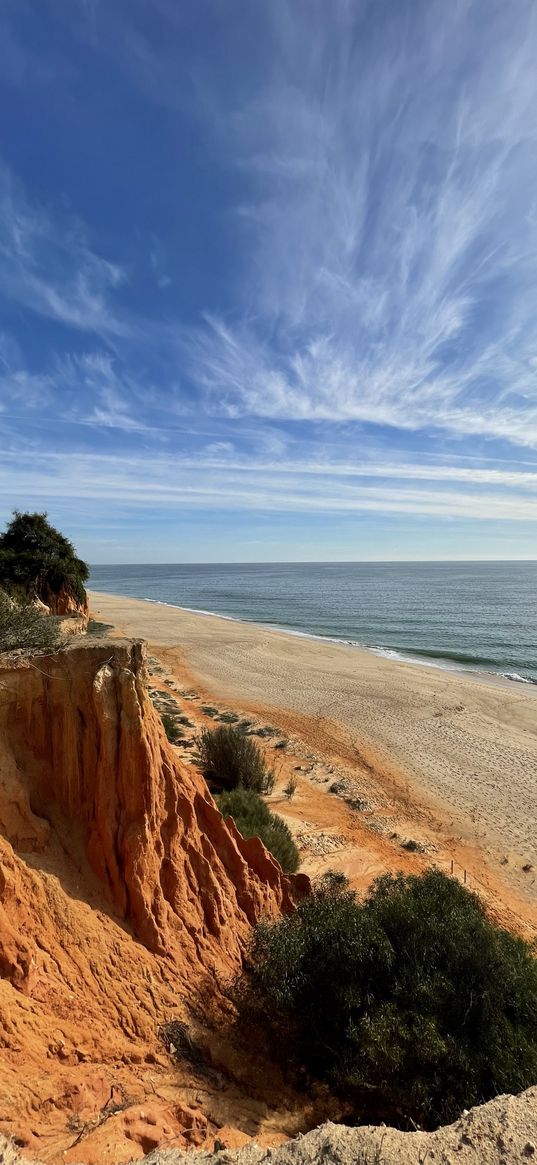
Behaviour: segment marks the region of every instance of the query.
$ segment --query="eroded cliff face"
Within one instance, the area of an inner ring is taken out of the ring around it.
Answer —
[[[60,616],[69,616],[76,615],[82,617],[87,624],[89,613],[89,607],[87,595],[85,595],[84,601],[80,602],[75,596],[70,588],[67,584],[63,584],[58,592],[54,592],[49,587],[42,596],[44,604],[48,609],[51,615]]]
[[[157,1041],[157,1025],[178,1013],[203,980],[215,989],[238,969],[252,923],[292,908],[293,897],[307,890],[307,879],[286,877],[256,839],[246,842],[225,824],[198,772],[177,762],[145,691],[142,643],[107,641],[72,645],[54,657],[2,665],[0,672],[0,1077],[0,1131],[21,1136],[26,1146],[52,1161],[70,1145],[69,1126],[118,1096],[144,1100],[146,1063],[154,1074],[170,1067]],[[131,1141],[123,1160],[151,1146],[151,1140],[127,1129]],[[184,1113],[172,1116],[167,1093],[165,1129],[181,1132]],[[85,1141],[66,1160],[99,1160]]]

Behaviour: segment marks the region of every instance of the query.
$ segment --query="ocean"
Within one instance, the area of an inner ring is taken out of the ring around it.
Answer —
[[[426,665],[497,673],[516,682],[537,684],[537,562],[512,562],[198,564],[91,566],[90,589],[220,615],[363,647],[386,656],[419,662]]]

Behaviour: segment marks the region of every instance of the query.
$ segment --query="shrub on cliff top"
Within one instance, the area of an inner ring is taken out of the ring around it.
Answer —
[[[239,788],[251,789],[260,794],[270,792],[274,784],[274,771],[268,768],[262,752],[255,742],[242,728],[229,725],[222,725],[213,730],[203,729],[197,741],[198,751],[198,762],[205,777],[210,784],[220,790],[229,790]]]
[[[30,653],[47,653],[56,651],[62,644],[58,622],[50,618],[32,604],[19,604],[0,590],[0,655],[19,650]]]
[[[0,585],[10,594],[30,600],[37,598],[48,604],[51,595],[56,595],[64,588],[80,605],[85,601],[86,595],[84,584],[90,574],[87,564],[77,557],[73,544],[50,524],[45,513],[23,513],[15,512],[13,518],[0,538]]]
[[[288,826],[278,815],[272,813],[256,792],[248,789],[239,788],[222,794],[216,799],[223,817],[232,817],[239,832],[246,838],[258,836],[286,873],[295,873],[299,865],[299,854]]]
[[[268,1037],[270,1051],[310,1080],[322,1080],[348,1099],[359,1121],[385,1120],[407,1128],[412,1121],[429,1128],[454,1120],[464,1108],[486,1101],[499,1093],[518,1092],[537,1082],[537,962],[534,949],[490,920],[478,898],[453,879],[433,869],[420,876],[386,876],[378,880],[363,903],[352,892],[327,884],[299,904],[295,913],[278,922],[259,925],[253,934],[244,973],[236,992],[241,1024],[252,1034],[252,1023]]]

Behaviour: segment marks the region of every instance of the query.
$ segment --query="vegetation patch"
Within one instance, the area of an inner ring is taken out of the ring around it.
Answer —
[[[502,1093],[518,1093],[537,1081],[537,961],[533,947],[493,923],[477,896],[437,869],[418,876],[386,876],[378,880],[363,902],[332,879],[319,886],[284,920],[259,925],[253,934],[243,976],[237,981],[235,993],[240,1029],[251,1039],[262,1033],[268,1051],[290,1067],[307,1088],[321,1080],[349,1102],[358,1121],[433,1128],[456,1119],[462,1111]]]
[[[298,782],[297,777],[291,776],[288,781],[283,790],[283,792],[287,799],[290,800],[294,797],[298,787]]]
[[[161,716],[162,722],[167,738],[170,743],[175,744],[182,739],[184,734],[182,728],[178,722],[178,717],[165,711]]]
[[[256,836],[260,838],[285,872],[296,872],[300,862],[298,850],[288,827],[280,817],[270,811],[267,806],[253,790],[239,788],[224,793],[216,800],[223,817],[232,817],[239,832],[246,838]]]
[[[161,1025],[158,1031],[159,1038],[170,1055],[179,1062],[186,1061],[199,1070],[206,1069],[208,1060],[207,1052],[200,1046],[191,1033],[189,1025],[179,1020],[172,1020]]]
[[[21,513],[15,510],[13,518],[0,538],[0,586],[12,596],[27,601],[38,599],[49,605],[52,596],[58,595],[63,590],[82,606],[86,599],[84,584],[89,576],[89,567],[76,554],[73,544],[50,524],[45,513]]]
[[[0,590],[0,654],[8,654],[15,651],[20,651],[30,654],[46,654],[56,652],[64,643],[60,628],[60,620],[49,616],[33,604],[17,602],[4,592]]]
[[[281,735],[280,730],[277,728],[269,725],[250,729],[250,735],[254,736],[258,736],[262,738],[269,738],[277,735]]]
[[[250,789],[260,794],[271,792],[274,785],[274,771],[268,767],[263,754],[256,743],[239,727],[232,725],[222,725],[214,729],[203,729],[197,741],[198,751],[198,762],[205,777],[212,787],[222,791],[239,788]]]

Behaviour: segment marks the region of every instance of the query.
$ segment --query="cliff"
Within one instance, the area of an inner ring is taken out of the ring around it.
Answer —
[[[68,584],[64,583],[57,592],[52,590],[50,587],[46,587],[43,594],[41,595],[41,599],[51,615],[63,617],[68,616],[81,616],[87,624],[89,613],[88,595],[84,592],[84,597],[83,601],[76,597],[72,589]]]
[[[167,1135],[185,1133],[185,1144],[200,1142],[192,1110],[157,1099],[159,1072],[174,1078],[157,1038],[158,1024],[185,1011],[201,983],[209,981],[213,992],[237,970],[252,923],[293,908],[293,897],[307,889],[307,879],[286,877],[256,839],[246,842],[226,826],[198,772],[178,762],[145,691],[143,644],[116,641],[74,642],[55,657],[3,662],[0,672],[0,941],[0,1129],[48,1160],[102,1160],[102,1143],[85,1141],[65,1157],[80,1122],[90,1122],[109,1105],[122,1112],[121,1133],[129,1147],[118,1149],[116,1120],[115,1160],[140,1154]],[[153,1129],[148,1132],[138,1108],[151,1088],[153,1094]]]

